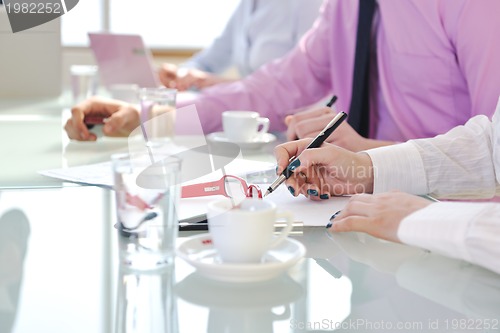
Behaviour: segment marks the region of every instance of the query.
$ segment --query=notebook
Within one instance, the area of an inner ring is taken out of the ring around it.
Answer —
[[[89,33],[90,46],[93,52],[98,67],[102,84],[107,87],[117,84],[136,84],[142,87],[155,87],[159,86],[159,82],[157,73],[153,65],[151,52],[146,47],[141,36],[137,35],[102,33]]]

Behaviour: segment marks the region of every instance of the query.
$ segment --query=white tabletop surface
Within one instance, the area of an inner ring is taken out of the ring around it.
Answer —
[[[30,333],[36,332],[283,332],[353,331],[415,332],[500,331],[500,276],[479,267],[414,248],[382,241],[360,234],[329,235],[323,227],[303,227],[292,237],[304,244],[307,250],[306,257],[280,277],[263,283],[229,284],[214,282],[199,275],[193,267],[179,258],[171,268],[152,274],[127,272],[120,269],[117,260],[112,191],[103,188],[65,183],[38,175],[37,170],[62,167],[107,160],[110,154],[127,147],[118,141],[81,144],[72,144],[65,135],[62,126],[65,109],[58,101],[12,102],[0,101],[0,153],[2,157],[0,179],[0,332]],[[272,146],[250,154],[253,158],[271,161]],[[180,232],[178,244],[193,236],[194,232]]]

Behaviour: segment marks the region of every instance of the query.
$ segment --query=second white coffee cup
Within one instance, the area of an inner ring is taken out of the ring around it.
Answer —
[[[222,113],[222,120],[224,133],[227,139],[233,142],[249,142],[255,139],[260,135],[268,132],[270,123],[269,118],[261,117],[258,112],[250,111],[226,111]]]
[[[270,249],[282,243],[291,231],[293,226],[293,215],[289,212],[278,212],[276,205],[272,202],[259,199],[250,198],[246,199],[237,207],[233,209],[233,204],[230,198],[225,198],[208,204],[208,218],[209,230],[213,244],[223,262],[230,263],[257,263],[261,262],[265,253]],[[280,219],[286,219],[286,225],[281,231],[278,236],[274,236],[275,226],[275,222]]]

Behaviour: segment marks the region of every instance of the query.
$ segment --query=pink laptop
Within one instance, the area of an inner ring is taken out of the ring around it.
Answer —
[[[90,46],[94,54],[95,59],[98,66],[101,79],[104,86],[108,87],[115,84],[136,84],[142,87],[155,87],[159,86],[158,74],[153,66],[151,53],[145,46],[141,35],[134,35],[103,33],[89,33]]]

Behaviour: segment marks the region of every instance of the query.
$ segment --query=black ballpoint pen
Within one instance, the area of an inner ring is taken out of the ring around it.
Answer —
[[[343,112],[339,112],[326,126],[315,138],[305,149],[317,148],[321,146],[323,143],[340,124],[347,118],[347,114]],[[268,188],[264,196],[266,196],[271,193],[286,180],[293,174],[293,170],[288,169],[291,164],[301,156],[300,156],[292,158],[289,165],[281,174]],[[331,99],[334,101],[335,96]],[[331,106],[330,103],[327,105]]]

